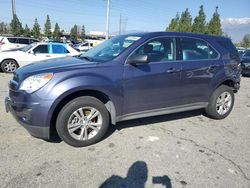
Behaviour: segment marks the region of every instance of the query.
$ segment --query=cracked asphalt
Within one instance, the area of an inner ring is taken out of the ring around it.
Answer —
[[[236,95],[235,105],[231,114],[224,120],[213,120],[203,116],[203,110],[147,118],[119,123],[116,127],[111,128],[105,139],[94,145],[83,148],[73,148],[58,140],[49,142],[35,138],[29,135],[27,131],[18,124],[10,114],[6,114],[3,101],[8,89],[7,85],[12,76],[0,72],[0,187],[81,187],[85,188],[106,187],[168,187],[205,187],[250,188],[250,78],[242,77],[241,88]]]

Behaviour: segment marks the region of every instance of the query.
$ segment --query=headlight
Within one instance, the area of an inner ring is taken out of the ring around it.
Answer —
[[[53,75],[53,73],[46,73],[42,74],[39,74],[31,76],[27,78],[22,82],[20,88],[18,89],[26,91],[27,93],[31,93],[36,91],[41,88],[52,79]]]

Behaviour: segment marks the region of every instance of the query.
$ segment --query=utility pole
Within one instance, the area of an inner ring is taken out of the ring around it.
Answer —
[[[109,14],[110,10],[110,0],[107,0],[107,8],[106,23],[106,40],[110,39],[109,38],[109,20],[110,12]]]
[[[119,36],[121,33],[121,27],[122,19],[122,15],[120,13],[119,26]]]
[[[15,0],[12,0],[12,11],[13,19],[14,19],[15,14],[16,16],[16,11]]]

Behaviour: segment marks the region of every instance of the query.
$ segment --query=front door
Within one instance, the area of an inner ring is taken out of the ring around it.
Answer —
[[[181,89],[180,84],[180,80],[181,62],[176,61],[176,57],[175,53],[176,49],[175,39],[168,37],[163,37],[154,39],[146,43],[136,50],[131,56],[136,55],[148,55],[148,62],[141,64],[134,64],[134,65],[125,63],[124,68],[124,76],[123,85],[124,101],[123,114],[135,113],[136,112],[152,110],[162,108],[173,106],[179,104],[179,100]]]

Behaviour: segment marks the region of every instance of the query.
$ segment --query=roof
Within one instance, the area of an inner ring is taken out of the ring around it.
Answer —
[[[191,37],[208,38],[215,38],[225,40],[231,40],[228,38],[223,36],[209,35],[205,34],[201,34],[185,32],[143,32],[139,33],[131,33],[127,35],[134,35],[144,37],[150,37],[167,36],[187,36]]]

